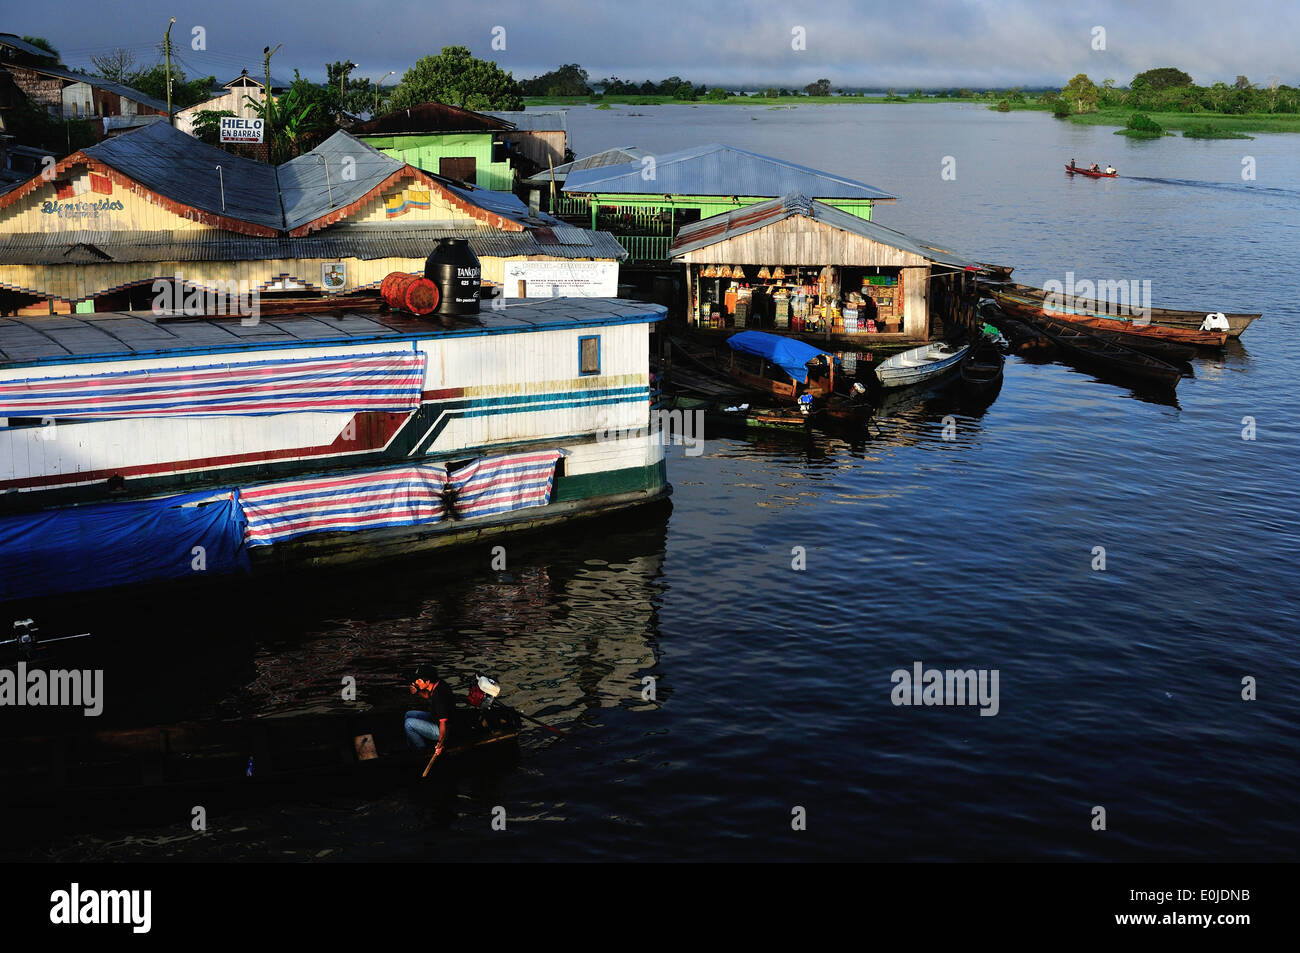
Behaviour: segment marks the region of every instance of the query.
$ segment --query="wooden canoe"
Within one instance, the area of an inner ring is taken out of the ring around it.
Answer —
[[[1066,164],[1065,169],[1067,173],[1072,175],[1077,174],[1092,178],[1118,177],[1118,173],[1107,173],[1103,171],[1094,171]]]
[[[1010,343],[1012,353],[1031,361],[1051,360],[1057,353],[1056,344],[1041,331],[1028,322],[1015,318],[993,301],[987,299],[979,305],[979,313],[982,319],[1000,330]]]
[[[1138,334],[1133,328],[1114,328],[1084,319],[1066,319],[1056,315],[1051,315],[1055,320],[1062,321],[1087,329],[1098,336],[1176,365],[1190,362],[1199,352],[1196,346],[1165,339],[1161,336]],[[1046,315],[1042,309],[1009,301],[999,303],[1003,308],[1031,325]],[[1182,330],[1165,328],[1165,331]]]
[[[813,421],[813,415],[805,415],[797,408],[781,408],[759,407],[722,401],[689,397],[680,395],[665,401],[664,408],[670,410],[679,410],[684,413],[703,411],[705,427],[728,431],[759,432],[776,432],[802,436],[807,434]]]
[[[1199,330],[1207,315],[1213,312],[1180,310],[1154,307],[1150,309],[1151,324],[1167,327],[1189,328]],[[986,285],[989,294],[1006,296],[1012,300],[1021,299],[1040,308],[1047,293],[1042,289],[1008,281],[999,285]],[[1229,324],[1228,337],[1240,337],[1249,325],[1262,316],[1258,313],[1235,313],[1223,312]],[[1057,315],[1072,320],[1080,314],[1091,317],[1114,318],[1111,314],[1095,310]]]
[[[1108,318],[1079,316],[1070,320],[1094,329],[1103,330],[1194,347],[1211,348],[1223,348],[1229,336],[1226,331],[1204,331],[1196,329],[1163,326],[1152,323],[1144,324],[1121,318]]]
[[[206,722],[183,722],[137,729],[107,730],[5,739],[0,742],[0,803],[45,803],[69,800],[136,799],[153,793],[226,790],[262,791],[274,786],[324,778],[369,780],[383,776],[417,780],[433,749],[408,749],[403,731],[404,713],[409,704],[382,709]],[[485,747],[498,748],[518,737],[522,725],[517,711],[499,704],[486,710],[457,707],[452,739],[439,763],[457,764],[468,753]]]
[[[1077,363],[1091,370],[1148,382],[1175,389],[1182,376],[1181,369],[1166,362],[1101,337],[1087,329],[1074,324],[1044,316],[1037,326]]]
[[[963,389],[971,393],[981,393],[990,392],[1001,385],[1005,360],[1003,354],[993,343],[981,342],[972,348],[966,360],[961,364],[959,372]]]

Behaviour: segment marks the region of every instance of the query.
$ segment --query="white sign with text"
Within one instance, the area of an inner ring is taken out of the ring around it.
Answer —
[[[576,297],[617,297],[619,263],[607,261],[521,261],[507,263],[505,270],[504,298]],[[520,282],[524,282],[524,289],[520,290]]]
[[[239,143],[263,143],[264,120],[259,118],[221,117],[220,124],[220,141],[224,143],[228,142]]]

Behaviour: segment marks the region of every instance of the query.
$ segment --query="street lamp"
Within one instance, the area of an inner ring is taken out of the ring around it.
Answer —
[[[342,126],[345,120],[344,114],[345,106],[345,82],[348,72],[353,69],[357,68],[358,64],[349,61],[343,64],[340,73],[340,102],[339,125]]]
[[[383,78],[375,83],[375,113],[377,114],[379,106],[379,89],[383,82],[390,76],[395,75],[395,71],[390,70]]]

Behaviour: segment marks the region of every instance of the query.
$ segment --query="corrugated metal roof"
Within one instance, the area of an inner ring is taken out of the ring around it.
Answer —
[[[237,156],[201,142],[166,123],[152,123],[128,133],[108,139],[83,151],[87,155],[111,167],[165,197],[200,210],[276,229],[285,227],[275,166]]]
[[[37,66],[25,64],[15,64],[22,68],[76,82],[88,84],[98,89],[113,93],[137,103],[166,113],[167,105],[165,101],[156,99],[125,85],[93,75],[80,73],[60,67]]]
[[[358,200],[377,187],[387,178],[405,167],[405,163],[386,155],[341,130],[310,151],[279,166],[277,172],[285,228],[292,230]]]
[[[977,262],[962,257],[891,228],[861,218],[795,191],[770,201],[719,214],[683,227],[669,251],[670,259],[729,240],[739,235],[760,229],[795,216],[802,216],[834,228],[853,233],[873,241],[960,269],[979,267]]]
[[[510,123],[516,131],[562,131],[567,133],[567,110],[527,110],[523,111],[486,111],[485,114]]]
[[[653,178],[647,179],[640,161],[609,167],[570,172],[563,188],[566,193],[616,193],[623,194],[776,197],[795,192],[823,199],[891,200],[895,197],[870,185],[775,158],[720,144],[711,144],[656,156]]]
[[[534,231],[512,232],[453,223],[397,225],[381,223],[370,225],[339,225],[302,237],[259,238],[224,232],[149,231],[129,233],[90,230],[58,233],[23,233],[0,235],[0,265],[54,265],[74,263],[127,262],[244,261],[299,259],[339,260],[343,259],[426,258],[440,238],[467,238],[477,256],[502,258],[535,255],[559,258],[625,259],[627,252],[609,232],[593,232],[570,226],[551,226],[556,242],[540,242]]]
[[[489,132],[510,130],[512,126],[510,122],[500,118],[495,114],[481,113],[437,102],[426,102],[386,114],[352,126],[350,130],[356,136],[417,134],[435,132],[455,132],[476,131]]]
[[[571,172],[637,162],[643,157],[652,153],[636,147],[629,146],[613,148],[554,167],[554,177],[557,183],[562,183]],[[549,185],[552,175],[549,169],[521,181],[528,185]]]
[[[227,82],[216,88],[223,93],[240,81],[246,79],[255,82],[259,87],[265,85],[266,80],[264,72],[259,74],[247,73],[236,76]],[[271,84],[273,92],[279,90],[288,89],[290,84],[279,77],[271,75]]]
[[[203,318],[158,321],[152,314],[135,312],[0,318],[0,366],[27,362],[60,363],[91,358],[129,357],[138,353],[225,351],[255,347],[283,347],[303,344],[352,343],[360,339],[437,338],[660,321],[667,315],[664,306],[614,298],[505,299],[499,306],[484,307],[474,320],[461,321],[451,328],[442,327],[435,319],[376,313],[331,313],[261,317],[254,328],[241,326],[239,319]]]
[[[127,176],[168,199],[196,209],[280,231],[293,230],[358,201],[406,165],[341,130],[310,151],[277,167],[228,153],[160,122],[104,141],[84,150],[85,154]],[[473,206],[518,220],[528,211],[513,195],[486,190],[457,188],[439,176],[429,176]]]
[[[15,34],[7,33],[0,33],[0,45],[16,49],[28,54],[41,57],[51,57],[51,53],[47,50],[38,47],[25,41]]]

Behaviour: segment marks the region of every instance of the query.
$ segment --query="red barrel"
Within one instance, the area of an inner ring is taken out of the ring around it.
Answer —
[[[431,281],[421,276],[398,272],[388,274],[381,284],[381,296],[390,307],[419,315],[427,315],[433,313],[438,307],[440,295],[437,286]]]

